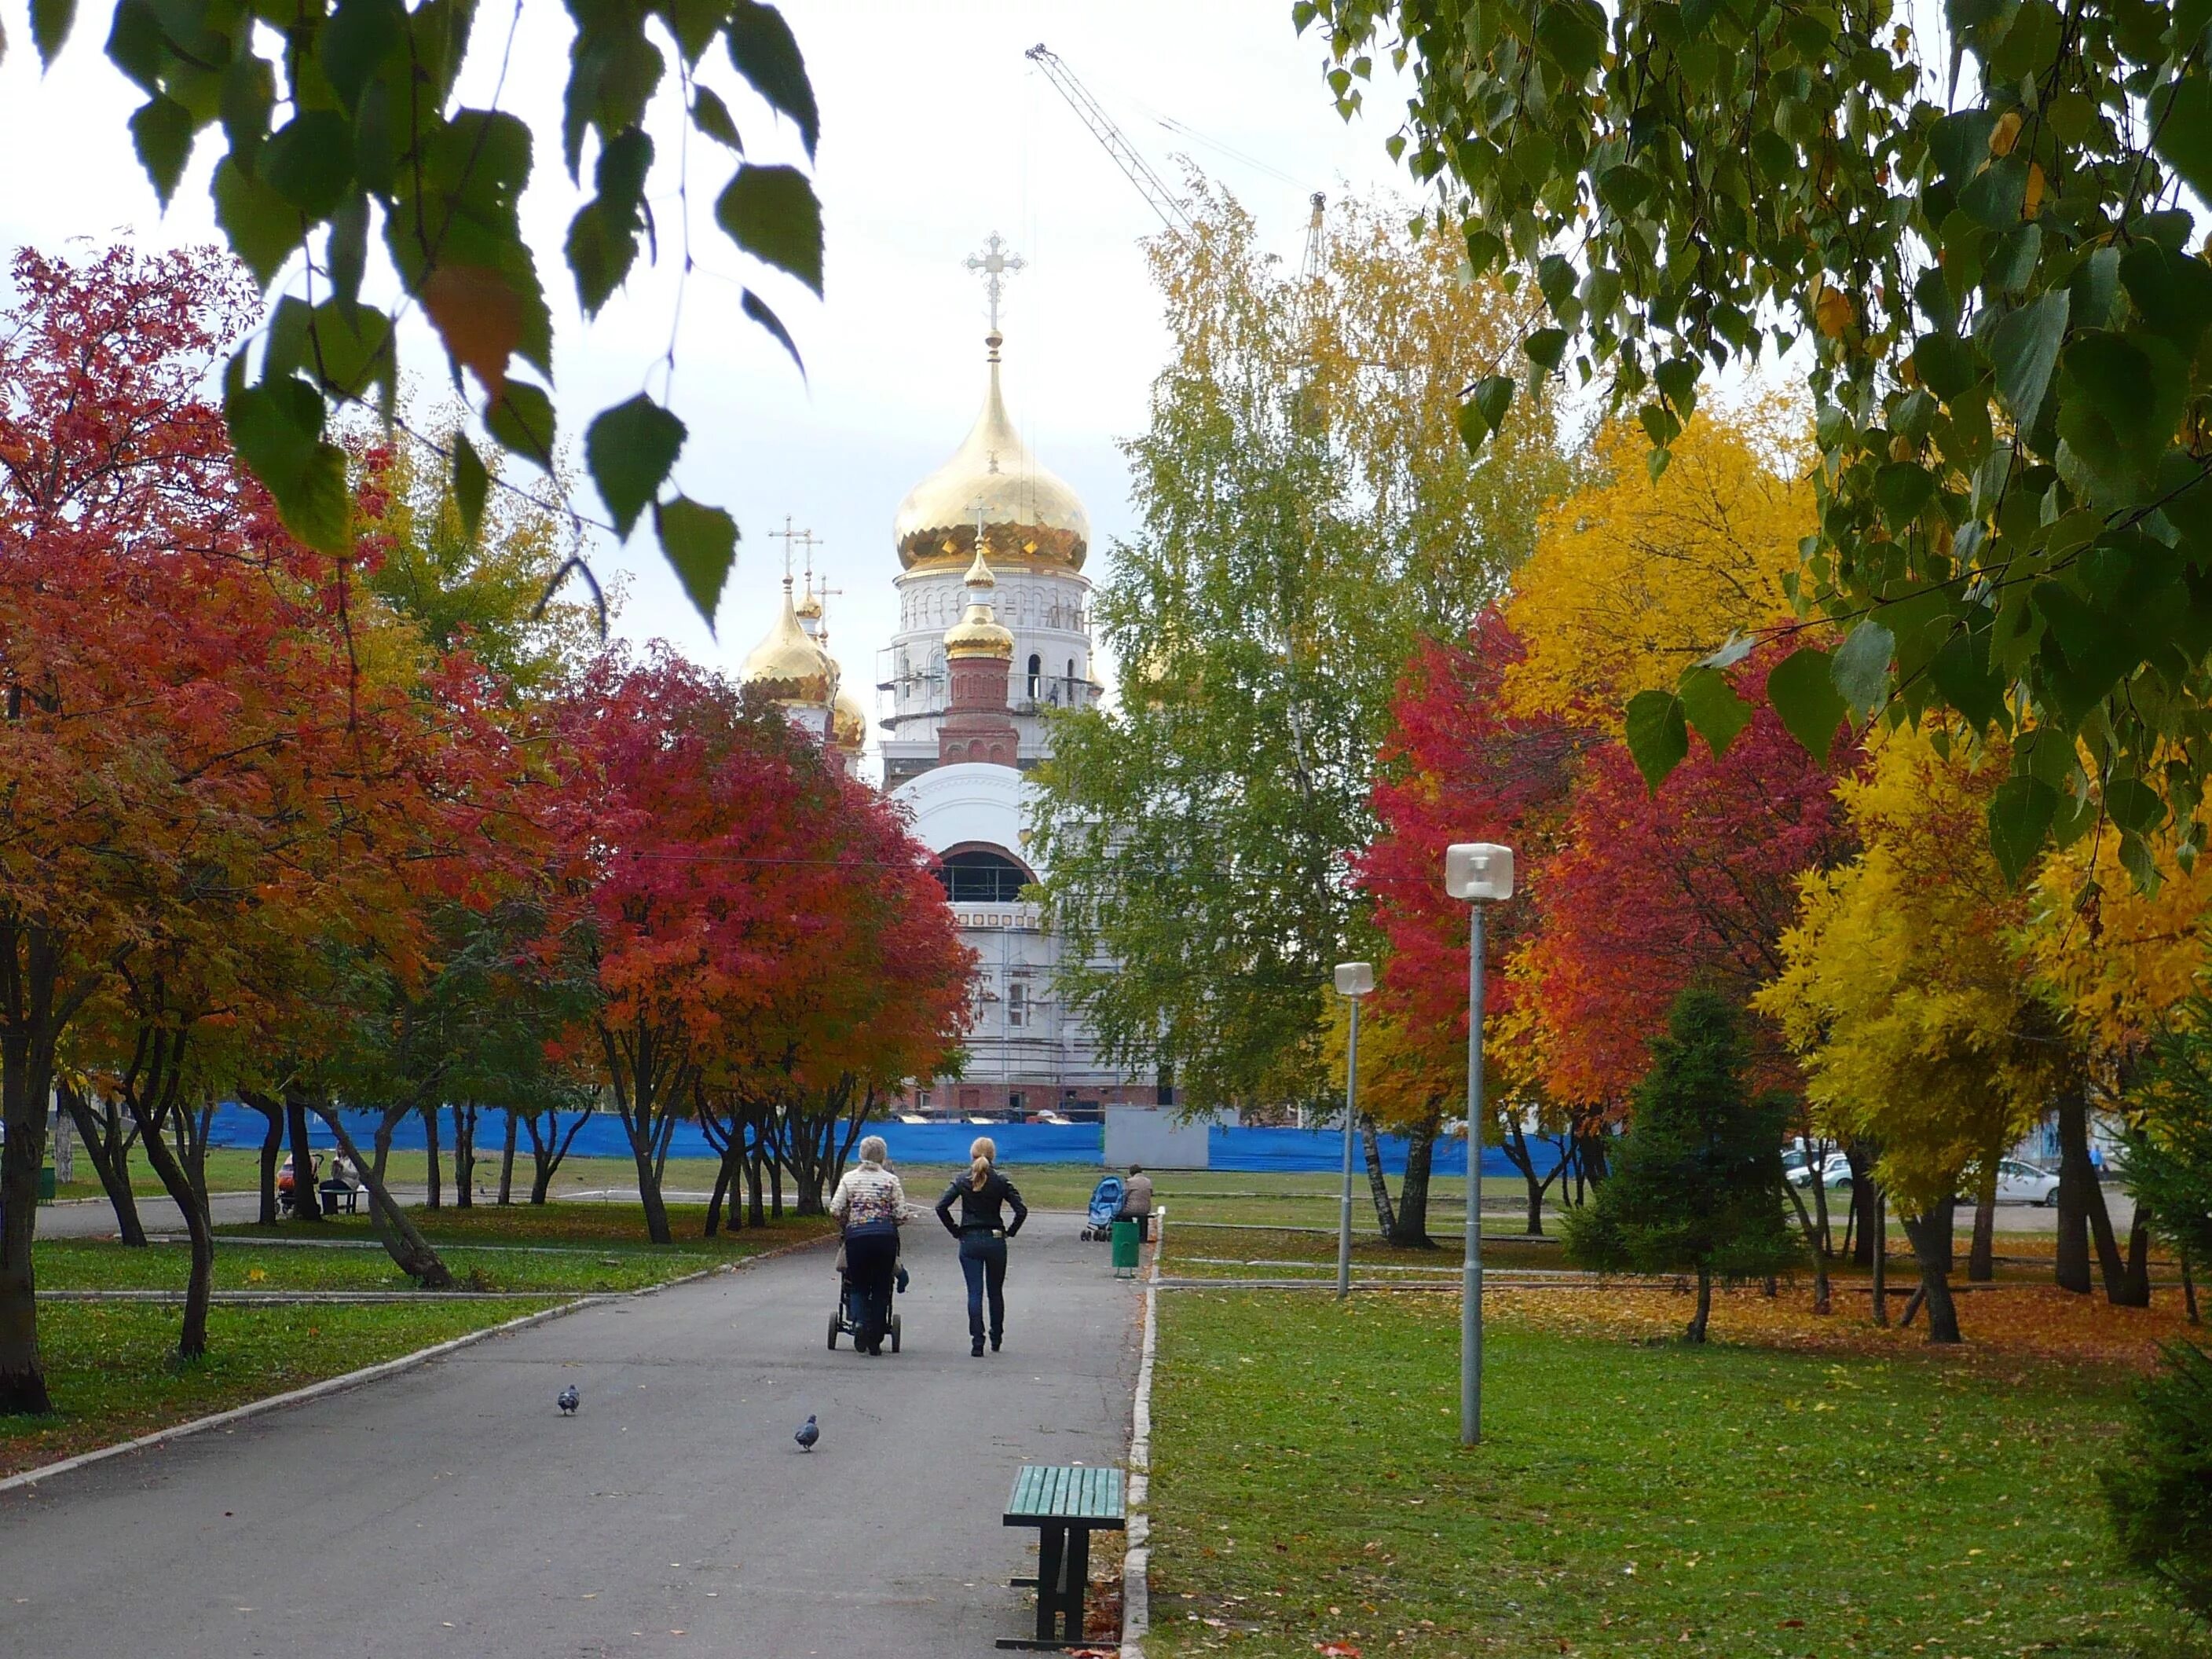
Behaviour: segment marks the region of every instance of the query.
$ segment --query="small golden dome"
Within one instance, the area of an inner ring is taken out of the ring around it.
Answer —
[[[866,713],[857,696],[850,689],[841,685],[835,700],[832,720],[832,739],[836,747],[848,755],[857,757],[865,750],[868,722]]]
[[[781,611],[766,637],[746,658],[739,676],[745,685],[759,689],[785,705],[822,707],[830,703],[838,678],[836,664],[799,626],[789,579],[786,580]]]
[[[1087,551],[1089,529],[1086,512],[1073,489],[1032,457],[1006,412],[1000,386],[1000,337],[988,336],[989,372],[986,401],[973,428],[951,459],[909,492],[895,515],[894,534],[902,568],[953,567],[987,546],[994,556],[1080,570]],[[978,545],[976,520],[980,505],[983,520],[982,542]]]
[[[819,622],[824,614],[821,598],[811,590],[811,583],[795,604],[794,616],[802,622]]]
[[[969,599],[963,617],[943,635],[947,659],[983,657],[1011,660],[1013,649],[1013,635],[996,622],[990,598],[995,588],[995,578],[980,550],[976,550],[963,580]]]

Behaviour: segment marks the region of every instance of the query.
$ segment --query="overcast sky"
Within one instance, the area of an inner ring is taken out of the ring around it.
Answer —
[[[1003,309],[1009,405],[1041,459],[1079,489],[1093,523],[1093,574],[1109,540],[1131,530],[1126,467],[1115,441],[1137,431],[1166,345],[1138,244],[1159,222],[1024,52],[1041,40],[1060,54],[1171,184],[1186,152],[1246,202],[1286,261],[1298,257],[1310,191],[1405,187],[1382,151],[1393,100],[1347,127],[1322,85],[1322,46],[1292,33],[1287,0],[844,1],[786,6],[807,58],[823,118],[817,183],[827,218],[827,298],[750,267],[704,217],[725,173],[720,152],[694,143],[696,274],[684,295],[674,404],[692,433],[676,476],[688,495],[729,507],[744,529],[739,563],[711,636],[662,568],[646,526],[627,549],[594,548],[596,568],[630,574],[619,630],[733,671],[766,628],[782,571],[781,543],[766,535],[786,518],[822,538],[834,647],[850,679],[872,684],[895,619],[890,518],[908,488],[950,455],[971,422],[982,391],[983,295],[962,263],[995,229],[1028,260]],[[11,50],[0,66],[0,154],[11,158],[0,201],[0,241],[56,248],[75,237],[171,245],[213,240],[207,142],[166,216],[136,164],[125,125],[137,96],[101,55],[109,9],[82,5],[76,35],[52,74],[40,74],[20,6],[7,7]],[[676,291],[678,204],[659,201],[663,259],[586,326],[564,269],[540,264],[556,316],[556,401],[571,443],[593,410],[663,380],[653,368],[668,338]],[[537,178],[524,212],[536,246],[556,251],[577,200],[560,169],[556,127],[569,31],[560,7],[532,0],[520,27],[500,100],[539,133]],[[737,309],[740,282],[753,284],[777,308],[805,355],[808,380]],[[797,142],[757,103],[730,98],[754,159],[798,159]],[[505,30],[500,8],[483,6],[467,80],[472,102],[490,96]],[[404,352],[420,404],[441,391],[441,359],[419,331]],[[664,157],[673,154],[674,126],[664,108],[654,125]]]

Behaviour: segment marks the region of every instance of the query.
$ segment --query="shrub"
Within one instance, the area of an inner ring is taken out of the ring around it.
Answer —
[[[1596,1189],[1592,1202],[1566,1218],[1565,1255],[1577,1266],[1647,1273],[1694,1273],[1698,1302],[1686,1334],[1692,1342],[1705,1340],[1713,1279],[1732,1283],[1778,1273],[1800,1263],[1800,1245],[1787,1220],[1780,1152],[1786,1107],[1776,1100],[1749,1098],[1743,1080],[1744,1052],[1735,1009],[1717,993],[1695,987],[1682,993],[1670,1011],[1669,1035],[1653,1042],[1654,1064],[1639,1088],[1613,1171]]]
[[[2122,1552],[2130,1565],[2170,1586],[2185,1608],[2212,1620],[2212,1352],[2185,1342],[2166,1346],[2162,1364],[2138,1391],[2134,1424],[2121,1449],[2121,1461],[2100,1473]]]

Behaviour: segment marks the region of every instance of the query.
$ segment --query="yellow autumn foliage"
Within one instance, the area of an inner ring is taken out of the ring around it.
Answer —
[[[2119,864],[2120,834],[2108,823],[2095,834],[2047,858],[2031,890],[2030,915],[2021,939],[2033,969],[2080,1039],[2105,1066],[2122,1065],[2145,1048],[2172,1012],[2197,991],[2207,963],[2208,926],[2212,926],[2212,860],[2199,859],[2189,871],[2180,868],[2170,830],[2152,838],[2151,850],[2160,878],[2155,891],[2143,891]]]
[[[1528,653],[1504,681],[1508,706],[1516,714],[1559,714],[1616,728],[1628,699],[1642,690],[1671,687],[1681,671],[1737,634],[1790,621],[1795,615],[1782,578],[1799,567],[1798,542],[1814,528],[1814,497],[1804,473],[1806,432],[1792,406],[1773,400],[1731,413],[1702,413],[1672,445],[1672,461],[1655,483],[1644,465],[1649,441],[1632,423],[1613,422],[1598,438],[1599,478],[1543,515],[1535,552],[1516,574],[1505,615]]]
[[[1815,1120],[1825,1131],[1880,1146],[1881,1179],[1911,1214],[1966,1189],[1967,1177],[2010,1146],[2039,1115],[2069,1062],[2055,1012],[2032,988],[2014,936],[2027,917],[2027,900],[2008,889],[1989,849],[1984,821],[1989,796],[2006,773],[2002,757],[1940,750],[1926,732],[1910,727],[1883,734],[1874,744],[1871,768],[1838,789],[1864,851],[1847,866],[1802,878],[1800,921],[1780,941],[1787,968],[1753,1000],[1775,1021],[1802,1061]]]

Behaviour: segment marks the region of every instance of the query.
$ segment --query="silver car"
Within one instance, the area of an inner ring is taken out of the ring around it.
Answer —
[[[2046,1207],[2056,1203],[2059,1182],[2059,1176],[2020,1159],[2005,1158],[1999,1160],[1996,1195],[1996,1202],[2028,1204]]]

